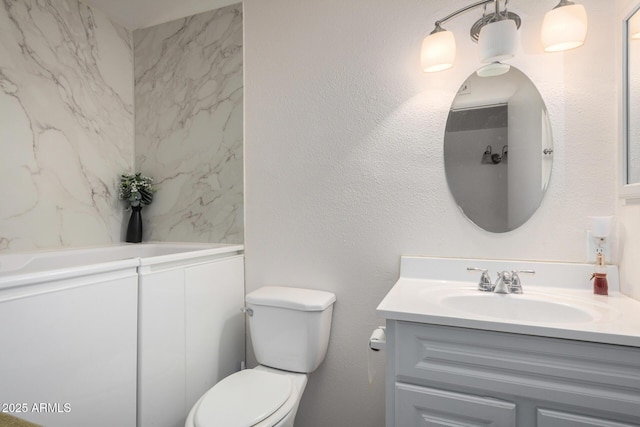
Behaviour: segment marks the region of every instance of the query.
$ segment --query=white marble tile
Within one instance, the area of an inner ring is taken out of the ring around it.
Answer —
[[[112,23],[102,14],[75,0],[21,0],[4,2],[0,11],[0,251],[9,251],[50,247],[104,244],[121,240],[122,205],[117,200],[116,183],[121,172],[133,169],[133,54],[131,33]]]
[[[158,189],[153,204],[143,210],[145,240],[220,242],[241,243],[243,239],[243,68],[242,42],[242,5],[238,4],[134,32],[135,78],[136,169],[153,177]]]

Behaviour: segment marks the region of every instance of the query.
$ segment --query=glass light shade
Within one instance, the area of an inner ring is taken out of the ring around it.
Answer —
[[[425,38],[422,45],[421,56],[421,62],[424,72],[434,72],[444,70],[452,67],[456,56],[456,46],[454,36],[452,32],[444,30],[433,33]]]
[[[476,71],[476,74],[480,77],[489,77],[498,76],[507,73],[510,69],[510,65],[497,62],[492,63],[483,66]]]
[[[545,52],[556,52],[575,48],[581,46],[584,42],[587,32],[587,15],[584,6],[579,4],[572,4],[558,7],[546,13],[543,21],[541,33],[541,39]]]
[[[490,63],[505,60],[513,57],[517,49],[518,34],[515,21],[508,19],[493,22],[486,25],[482,28],[479,34],[478,43],[480,61],[484,63]]]
[[[592,216],[594,217],[589,217],[590,223],[591,232],[594,237],[599,238],[607,238],[611,233],[611,229],[614,216]]]

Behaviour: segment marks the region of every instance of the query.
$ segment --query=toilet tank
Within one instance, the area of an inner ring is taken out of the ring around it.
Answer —
[[[328,346],[333,306],[336,298],[333,293],[321,291],[288,287],[266,286],[246,295],[246,299],[250,314],[249,321],[252,342],[257,361],[262,365],[284,370],[303,373],[313,372],[324,360]]]

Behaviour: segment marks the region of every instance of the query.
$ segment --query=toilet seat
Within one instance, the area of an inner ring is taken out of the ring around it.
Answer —
[[[220,426],[231,427],[251,427],[262,422],[283,406],[290,398],[294,387],[291,378],[286,376],[254,369],[247,369],[233,374],[221,381],[212,388],[202,397],[197,405],[194,418],[196,427]]]

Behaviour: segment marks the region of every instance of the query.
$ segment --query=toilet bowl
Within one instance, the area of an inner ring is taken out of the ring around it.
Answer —
[[[214,426],[237,427],[293,427],[295,416],[307,382],[307,375],[303,374],[283,371],[263,366],[258,366],[252,369],[247,369],[236,373],[222,380],[201,397],[191,410],[184,427],[205,427]]]
[[[307,374],[313,372],[325,358],[328,345],[333,305],[336,299],[334,293],[296,288],[269,286],[258,289],[246,296],[250,330],[253,347],[259,366],[237,372],[227,377],[208,390],[193,406],[185,423],[185,427],[293,427],[295,418],[307,381]]]

